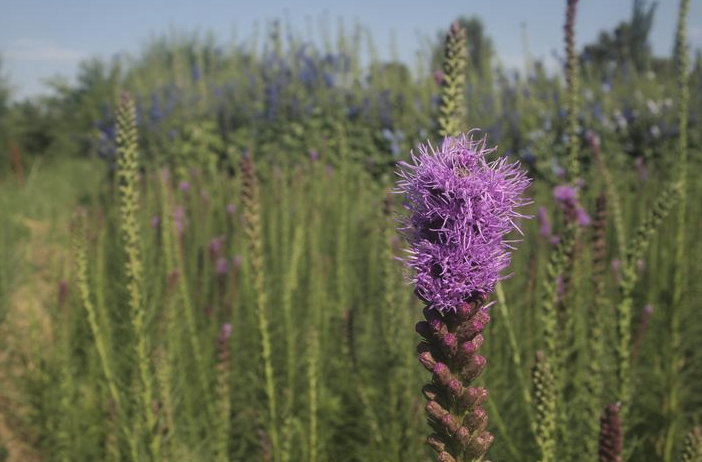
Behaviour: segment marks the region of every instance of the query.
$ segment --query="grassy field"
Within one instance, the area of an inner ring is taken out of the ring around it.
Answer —
[[[33,156],[23,148],[23,173],[5,171],[0,184],[0,461],[372,461],[384,462],[432,460],[421,387],[432,379],[417,361],[415,324],[423,313],[401,261],[405,245],[396,230],[404,198],[394,193],[395,167],[419,141],[437,140],[452,68],[435,77],[427,56],[411,72],[397,63],[374,62],[365,69],[354,52],[358,34],[340,34],[329,50],[308,50],[298,38],[285,43],[274,26],[265,53],[236,48],[223,52],[209,42],[176,40],[154,43],[140,59],[118,72],[86,66],[93,83],[44,102],[54,118],[45,156]],[[600,419],[606,406],[619,402],[624,461],[700,461],[702,440],[693,430],[702,416],[702,324],[698,316],[702,274],[702,207],[701,158],[702,74],[699,60],[679,81],[672,61],[653,71],[624,66],[601,69],[581,59],[578,86],[560,76],[550,77],[536,65],[525,78],[467,66],[460,87],[462,111],[451,112],[461,130],[480,126],[496,152],[520,160],[532,179],[522,236],[508,272],[513,275],[498,285],[482,351],[488,365],[476,383],[490,390],[485,407],[495,441],[487,454],[490,461],[603,461]],[[572,226],[554,195],[554,186],[577,183],[578,201],[591,220]],[[26,125],[5,132],[31,136]],[[134,114],[120,94],[130,92]]]

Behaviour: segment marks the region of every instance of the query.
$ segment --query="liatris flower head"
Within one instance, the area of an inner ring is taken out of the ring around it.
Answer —
[[[161,220],[159,216],[158,215],[154,215],[151,220],[151,227],[154,229],[158,228],[160,226],[161,222]]]
[[[233,215],[236,211],[236,205],[232,203],[228,203],[226,207],[226,213],[229,215]]]
[[[186,192],[190,190],[191,186],[189,182],[185,181],[180,181],[179,184],[179,189],[184,192]]]
[[[569,185],[562,184],[557,186],[553,190],[553,194],[554,198],[559,204],[564,212],[568,222],[576,222],[581,227],[588,227],[591,223],[591,218],[585,210],[580,204],[577,199],[577,190]]]
[[[564,205],[574,204],[576,200],[576,193],[575,189],[570,186],[562,184],[557,186],[553,190],[553,194],[554,198],[559,204]]]
[[[591,223],[591,219],[589,215],[582,206],[578,205],[575,210],[576,219],[579,226],[582,227],[588,227]]]
[[[517,227],[514,220],[523,216],[515,210],[530,202],[521,195],[530,183],[517,163],[510,163],[503,157],[490,162],[485,157],[495,149],[486,147],[485,138],[475,139],[469,134],[446,137],[438,149],[430,144],[418,146],[418,154],[412,153],[412,163],[401,162],[397,192],[406,195],[405,208],[411,213],[403,221],[403,232],[410,246],[407,264],[417,272],[413,280],[419,297],[440,312],[453,311],[469,298],[491,293],[498,281],[504,277],[500,274],[509,264],[512,246],[505,236]]]

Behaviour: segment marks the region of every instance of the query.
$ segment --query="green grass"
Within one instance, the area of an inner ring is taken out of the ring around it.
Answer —
[[[306,89],[296,80],[281,93],[282,109],[271,119],[256,114],[266,108],[262,87],[220,101],[206,96],[209,84],[246,81],[243,63],[263,57],[233,52],[220,62],[210,43],[190,49],[178,43],[160,50],[155,46],[124,77],[77,104],[87,114],[95,111],[100,98],[112,101],[119,88],[129,88],[140,102],[158,85],[175,80],[196,104],[181,103],[162,126],[139,122],[139,144],[115,174],[111,163],[70,156],[86,152],[66,133],[56,147],[61,155],[29,165],[21,183],[9,175],[0,178],[0,442],[10,460],[219,461],[406,462],[431,459],[421,386],[431,379],[416,359],[414,323],[421,319],[421,308],[398,257],[404,255],[394,215],[402,212],[402,198],[387,192],[393,185],[392,165],[420,138],[432,136],[438,108],[426,109],[436,88],[428,71],[407,80],[390,72],[370,72],[379,80],[367,86]],[[500,285],[483,349],[489,365],[478,383],[490,391],[487,409],[495,442],[488,453],[490,460],[534,461],[541,456],[536,434],[541,423],[531,379],[537,349],[553,353],[553,370],[555,461],[596,460],[598,419],[605,405],[624,400],[625,461],[677,460],[686,434],[702,416],[702,329],[696,301],[700,299],[702,202],[699,130],[690,125],[683,224],[686,243],[682,260],[676,258],[678,221],[661,212],[674,206],[678,145],[675,131],[655,140],[644,136],[652,126],[675,127],[675,110],[652,114],[646,102],[660,102],[677,92],[673,76],[617,73],[613,92],[604,92],[592,68],[583,70],[580,120],[568,122],[580,154],[573,155],[563,138],[562,104],[551,97],[554,86],[563,99],[561,83],[543,76],[511,82],[501,73],[466,94],[467,114],[452,111],[452,123],[493,128],[499,120],[497,156],[512,148],[521,156],[534,152],[528,215],[545,205],[556,234],[574,239],[549,269],[554,248],[533,219],[520,224],[524,233],[510,269],[513,276]],[[561,181],[550,164],[565,165],[575,159],[583,185],[578,199],[594,218],[596,197],[605,192],[607,203],[603,255],[593,255],[592,226],[570,234],[551,192]],[[393,156],[377,108],[384,104],[383,88],[394,97],[418,97],[426,110],[391,104],[392,128],[405,134]],[[640,114],[625,129],[614,129],[594,115],[594,101],[610,116],[630,106]],[[643,306],[649,303],[655,307],[635,360],[627,359],[638,335]],[[241,149],[252,150],[258,176],[245,178],[239,165]],[[287,111],[295,98],[317,98],[316,108],[305,116]],[[595,129],[602,139],[601,159],[594,158],[586,143],[585,129]],[[373,109],[354,119],[344,109],[367,96]],[[569,281],[559,300],[550,300],[557,275]],[[648,180],[639,179],[633,159],[641,155],[649,170]],[[200,64],[203,77],[189,81],[189,59]],[[333,99],[337,88],[350,89],[352,103]],[[231,338],[219,339],[223,323],[232,325]],[[264,86],[268,73],[248,62]],[[624,262],[620,276],[609,267],[614,259]],[[227,274],[216,272],[219,258],[226,258]],[[67,281],[67,298],[59,298],[59,282]],[[700,120],[699,106],[691,103],[691,120]],[[361,72],[355,57],[347,78]],[[693,89],[690,101],[699,101],[699,89]],[[297,43],[281,53],[292,57]],[[66,105],[67,119],[79,113]],[[223,248],[210,244],[222,235]],[[341,52],[352,48],[340,39]],[[478,78],[469,68],[469,83]]]

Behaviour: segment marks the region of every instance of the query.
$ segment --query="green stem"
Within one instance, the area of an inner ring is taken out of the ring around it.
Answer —
[[[676,420],[680,410],[679,395],[679,386],[680,358],[682,343],[680,313],[684,287],[685,247],[685,235],[687,168],[687,133],[689,89],[689,76],[688,72],[689,60],[687,48],[687,19],[689,11],[690,0],[681,0],[679,11],[675,50],[678,75],[679,101],[679,142],[678,181],[680,185],[680,195],[677,213],[677,222],[676,245],[671,312],[671,357],[669,363],[668,394],[668,427],[666,433],[664,449],[664,462],[672,462],[676,428]]]

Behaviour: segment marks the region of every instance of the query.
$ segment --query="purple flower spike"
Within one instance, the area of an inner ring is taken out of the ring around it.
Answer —
[[[578,224],[581,227],[586,227],[590,225],[591,223],[591,219],[587,212],[581,207],[583,206],[578,206],[576,209],[576,216]]]
[[[410,246],[405,263],[415,271],[414,282],[416,295],[427,304],[423,311],[425,320],[417,324],[416,330],[423,338],[417,348],[420,363],[432,373],[432,382],[423,390],[428,402],[426,409],[434,434],[428,438],[428,444],[438,453],[437,460],[448,461],[481,459],[494,438],[487,430],[487,414],[480,406],[487,395],[468,386],[483,372],[487,359],[477,353],[484,340],[481,333],[490,321],[488,297],[499,280],[505,277],[501,273],[509,264],[513,241],[506,240],[506,235],[514,230],[520,231],[514,221],[523,217],[516,209],[530,202],[521,196],[530,182],[516,163],[509,163],[505,156],[489,162],[485,157],[495,149],[486,148],[484,138],[475,141],[469,134],[445,138],[440,148],[420,144],[418,154],[412,153],[412,163],[401,162],[397,192],[404,194],[409,215],[403,219],[401,230]],[[445,410],[435,399],[439,396],[449,396],[453,405]]]
[[[236,211],[236,205],[232,203],[228,203],[226,207],[226,213],[229,215],[233,215]]]
[[[515,210],[530,202],[522,196],[530,181],[516,163],[510,163],[503,157],[488,162],[485,157],[495,149],[486,147],[484,138],[474,140],[468,133],[454,137],[446,137],[439,149],[431,145],[419,145],[417,154],[413,153],[411,163],[400,162],[398,191],[406,196],[406,208],[411,214],[403,222],[402,230],[410,246],[407,264],[417,272],[414,281],[419,296],[440,312],[454,311],[464,301],[475,295],[491,293],[499,280],[503,278],[500,274],[509,264],[512,246],[504,237],[513,230],[518,230],[515,220],[524,216]]]
[[[558,185],[553,189],[553,193],[554,199],[562,205],[571,204],[575,201],[576,197],[576,191],[571,187],[567,185]]]
[[[189,191],[191,187],[189,182],[185,181],[181,181],[178,186],[181,191],[185,192]]]
[[[151,227],[154,229],[158,228],[160,226],[161,222],[161,220],[159,216],[158,215],[154,215],[151,220]]]

